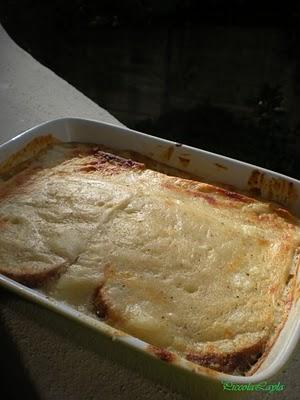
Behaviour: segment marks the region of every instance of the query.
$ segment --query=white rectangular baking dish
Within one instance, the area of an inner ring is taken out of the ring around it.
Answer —
[[[96,121],[74,118],[62,118],[47,122],[24,132],[0,146],[0,163],[35,137],[51,134],[61,140],[67,142],[86,142],[102,144],[112,148],[136,151],[168,165],[196,175],[208,181],[232,185],[239,189],[251,189],[260,190],[261,195],[266,199],[279,201],[295,214],[300,216],[300,181],[248,164],[208,152],[155,137],[121,127]],[[207,398],[232,398],[233,392],[224,393],[220,381],[227,381],[240,384],[257,383],[265,381],[275,376],[288,360],[295,349],[300,337],[300,303],[299,298],[294,304],[287,321],[270,353],[256,372],[251,376],[246,377],[227,375],[198,366],[178,357],[169,366],[179,374],[183,369],[194,376],[196,384],[201,386],[201,393],[207,387]],[[0,285],[34,302],[38,303],[94,329],[101,333],[141,351],[149,353],[145,343],[128,335],[123,334],[113,328],[98,320],[87,316],[69,307],[47,297],[38,291],[30,289],[7,278],[0,274]],[[298,286],[300,280],[298,272]]]

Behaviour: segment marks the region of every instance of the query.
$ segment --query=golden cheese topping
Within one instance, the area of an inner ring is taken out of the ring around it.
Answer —
[[[109,324],[160,348],[176,353],[194,362],[225,372],[240,374],[246,373],[272,344],[282,325],[291,302],[298,259],[297,253],[300,236],[299,222],[281,207],[212,185],[165,174],[149,169],[142,163],[126,159],[90,145],[72,144],[54,144],[22,167],[4,173],[0,182],[0,272],[30,286],[40,285],[46,293],[83,311],[103,319]]]

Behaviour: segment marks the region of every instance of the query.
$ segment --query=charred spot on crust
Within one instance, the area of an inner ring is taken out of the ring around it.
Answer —
[[[233,192],[224,190],[223,193],[226,196],[232,199],[240,201],[246,203],[251,203],[253,201],[252,199],[242,195],[236,192]]]
[[[105,277],[103,282],[96,288],[92,297],[92,306],[95,313],[100,319],[113,324],[114,328],[119,326],[122,330],[122,325],[125,322],[122,315],[118,311],[114,309],[113,304],[109,300],[109,296],[105,292],[105,287],[107,276],[112,273],[110,265],[104,268],[104,273]]]
[[[227,197],[233,200],[236,200],[245,203],[251,203],[256,200],[251,198],[237,192],[232,191],[218,187],[214,187],[214,190],[225,197]]]
[[[99,151],[95,153],[97,160],[100,164],[108,162],[113,164],[130,168],[137,167],[142,168],[143,164],[134,161],[130,159],[127,159],[110,153],[102,152],[104,151]]]
[[[104,284],[102,284],[95,290],[93,298],[93,303],[95,314],[100,318],[104,320],[108,318],[108,315],[109,307],[107,303],[104,298],[103,292],[103,288]]]
[[[260,341],[260,342],[243,350],[237,352],[233,352],[228,354],[222,354],[212,353],[208,354],[190,353],[186,354],[186,359],[190,361],[205,367],[213,369],[220,372],[229,373],[239,374],[244,375],[259,359],[262,355],[265,349],[266,345],[266,341]]]
[[[108,172],[115,173],[124,169],[130,169],[141,170],[145,168],[144,164],[109,153],[103,151],[97,148],[93,150],[93,156],[96,158],[80,168],[78,171],[90,173],[88,172],[100,171],[100,170]]]
[[[149,352],[153,354],[158,358],[163,361],[167,362],[171,362],[175,360],[175,355],[172,353],[164,349],[151,345],[148,348]]]

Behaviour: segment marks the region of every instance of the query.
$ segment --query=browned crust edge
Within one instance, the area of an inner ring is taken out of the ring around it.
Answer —
[[[118,324],[119,322],[123,322],[122,316],[114,312],[114,310],[111,304],[105,295],[105,283],[109,276],[113,274],[113,270],[109,264],[104,267],[104,279],[95,290],[92,296],[92,303],[95,314],[101,319],[110,323]]]
[[[262,355],[265,350],[266,340],[260,340],[259,342],[240,351],[232,352],[227,354],[209,353],[204,354],[191,352],[186,355],[186,359],[207,368],[211,368],[217,371],[227,373],[231,373],[245,375],[246,371],[250,369],[253,364],[255,364]]]
[[[5,276],[16,281],[29,287],[36,288],[43,286],[47,283],[52,279],[57,278],[65,271],[66,264],[62,264],[51,269],[38,272],[23,273],[21,272],[18,273],[8,272],[0,268],[0,273]]]

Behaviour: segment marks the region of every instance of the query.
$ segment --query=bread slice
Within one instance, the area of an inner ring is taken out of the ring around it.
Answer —
[[[26,168],[20,171],[18,164],[11,167],[19,172],[13,176],[5,169],[5,177],[9,176],[0,183],[0,272],[13,279],[33,287],[43,285],[50,279],[58,276],[75,262],[78,257],[83,251],[88,241],[111,207],[115,207],[126,199],[126,194],[117,194],[115,197],[113,191],[108,190],[103,194],[103,184],[78,177],[77,170],[82,160],[77,160],[77,165],[73,166],[74,161],[68,162],[68,158],[72,155],[74,149],[57,145],[46,153],[42,152],[37,158],[26,162]]]

